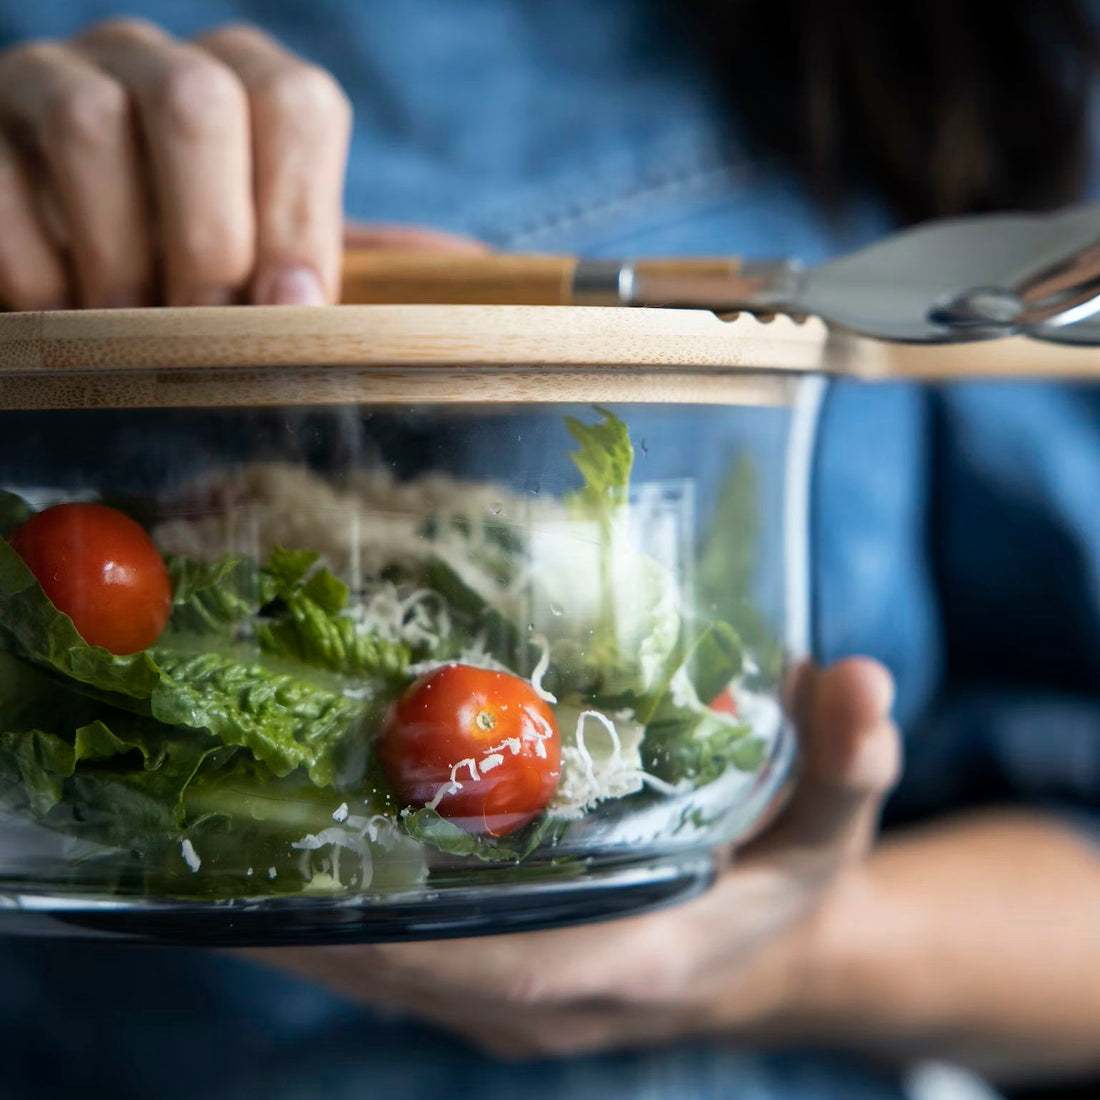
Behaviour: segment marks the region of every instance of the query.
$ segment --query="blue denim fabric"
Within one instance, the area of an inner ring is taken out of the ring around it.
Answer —
[[[1100,804],[1100,508],[1100,402],[1095,393],[1055,387],[970,385],[934,391],[904,385],[834,385],[824,408],[814,500],[815,642],[823,659],[858,650],[882,658],[896,673],[910,761],[892,813],[903,821],[991,800],[1028,802],[1083,819]],[[183,35],[226,20],[254,20],[339,76],[357,106],[347,208],[355,217],[444,225],[510,247],[605,255],[685,252],[796,256],[810,262],[869,240],[889,226],[883,211],[868,201],[827,229],[798,185],[746,157],[707,83],[695,72],[682,30],[641,0],[158,0],[129,7]],[[742,1097],[746,1100],[885,1100],[899,1096],[898,1084],[850,1061],[811,1055],[751,1056],[712,1045],[520,1067],[502,1066],[435,1032],[373,1016],[303,984],[229,960],[192,953],[0,942],[0,1023],[6,1042],[3,1096],[81,1094],[234,1097],[362,1096],[590,1097]],[[0,44],[31,36],[67,34],[116,10],[108,0],[71,0],[66,4],[6,5],[0,12]]]
[[[483,1056],[459,1040],[430,1029],[364,1011],[302,983],[239,961],[194,951],[0,940],[0,1023],[5,1028],[0,1093],[7,1100],[27,1100],[76,1095],[92,1100],[157,1097],[161,1100],[406,1100],[420,1098],[503,1100],[775,1100],[903,1100],[895,1083],[887,1073],[813,1051],[796,1057],[750,1054],[717,1044],[695,1044],[634,1054],[510,1063]]]

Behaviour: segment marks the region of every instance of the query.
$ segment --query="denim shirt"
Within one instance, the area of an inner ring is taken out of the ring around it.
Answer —
[[[907,768],[889,817],[900,822],[988,802],[1019,802],[1049,808],[1089,827],[1100,800],[1100,586],[1100,391],[1024,383],[974,383],[935,390],[899,384],[834,384],[825,403],[813,497],[814,649],[823,660],[858,651],[883,659],[899,680],[897,711],[907,737]],[[799,183],[748,155],[671,9],[641,0],[236,0],[149,0],[139,11],[182,36],[229,20],[254,21],[339,77],[357,108],[346,205],[352,217],[434,225],[477,235],[500,247],[603,255],[681,253],[797,257],[809,263],[872,240],[891,225],[881,206],[867,199],[827,227]],[[511,1095],[517,1080],[450,1040],[372,1017],[304,986],[218,959],[179,963],[180,955],[162,955],[152,972],[171,984],[152,994],[125,952],[34,944],[14,949],[4,996],[26,1052],[55,1050],[62,1035],[75,1062],[82,1042],[109,1048],[123,1032],[152,1052],[177,1035],[203,1075],[221,1070],[227,1095],[260,1095],[259,1059],[265,1096],[389,1094],[460,1095],[452,1070],[479,1066],[473,1096]],[[523,1080],[527,1096],[726,1096],[732,1081],[748,1097],[896,1096],[896,1086],[875,1071],[836,1059],[756,1059],[710,1048],[571,1062]],[[66,35],[115,11],[106,0],[0,8],[0,44],[31,37]],[[66,998],[66,965],[108,996],[102,1018],[81,1034]],[[104,1089],[139,1070],[117,1063],[103,1079]],[[159,1079],[153,1054],[137,1061],[144,1080]],[[233,1043],[240,1036],[239,1056],[215,1058],[212,1048]],[[62,1058],[54,1057],[44,1072],[63,1075]],[[160,1094],[177,1095],[167,1073]]]

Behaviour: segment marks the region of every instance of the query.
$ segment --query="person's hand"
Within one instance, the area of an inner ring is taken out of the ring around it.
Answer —
[[[347,98],[330,74],[294,56],[263,32],[243,25],[220,29],[191,42],[177,40],[145,21],[121,20],[101,24],[66,42],[30,42],[0,54],[0,306],[17,309],[109,306],[219,304],[241,300],[277,304],[320,304],[337,298],[342,248],[342,189],[352,113]]]
[[[707,894],[689,903],[645,916],[566,930],[457,941],[379,946],[262,950],[249,954],[324,983],[339,992],[371,1004],[398,1008],[459,1033],[500,1055],[521,1056],[620,1047],[690,1035],[720,1034],[741,1038],[775,1035],[801,1013],[815,970],[819,920],[834,895],[856,876],[874,837],[880,805],[899,769],[899,738],[890,719],[893,686],[887,673],[875,662],[853,658],[822,672],[804,668],[793,689],[791,709],[805,737],[804,771],[791,803],[777,822],[737,857]]]

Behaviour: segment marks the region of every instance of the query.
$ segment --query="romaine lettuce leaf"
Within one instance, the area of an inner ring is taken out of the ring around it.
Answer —
[[[586,424],[572,417],[566,418],[566,427],[580,448],[569,456],[585,480],[583,487],[566,494],[565,501],[577,517],[595,521],[598,529],[599,568],[599,608],[595,620],[590,644],[593,655],[598,662],[611,666],[617,665],[621,659],[617,626],[616,585],[617,531],[621,530],[625,507],[628,502],[630,477],[633,463],[633,449],[626,424],[608,410],[596,407],[602,418],[597,424]]]
[[[313,552],[288,550],[276,544],[263,569],[253,560],[226,556],[211,564],[176,555],[166,558],[173,585],[172,629],[175,633],[219,636],[235,642],[241,632],[232,628],[248,623],[248,631],[263,650],[284,658],[324,668],[346,678],[398,678],[410,660],[406,647],[357,629],[355,623],[343,613],[350,593],[346,585],[325,568],[315,569],[320,556]]]
[[[313,551],[288,549],[276,544],[271,550],[265,570],[274,580],[278,594],[284,596],[295,589],[306,577],[320,559],[320,555]]]
[[[222,634],[253,616],[276,596],[274,580],[251,559],[225,556],[212,563],[177,555],[167,555],[166,560],[173,591],[172,627],[176,632],[199,634]]]
[[[555,834],[564,830],[565,823],[553,820],[545,813],[529,825],[507,836],[497,837],[478,836],[467,832],[441,816],[437,811],[426,807],[399,817],[400,825],[411,838],[430,845],[447,854],[462,857],[474,856],[484,862],[499,863],[517,863],[529,856],[540,844],[550,841]]]
[[[143,727],[121,714],[114,729],[101,719],[79,728],[67,737],[39,729],[0,732],[0,776],[11,782],[22,782],[32,812],[44,818],[63,798],[72,814],[66,831],[114,843],[139,837],[143,827],[178,828],[183,822],[182,794],[203,761],[215,754],[223,761],[232,750],[221,749],[211,738],[196,734],[172,735],[145,722]],[[135,802],[142,806],[140,814],[134,812]],[[110,820],[110,828],[98,827]]]
[[[120,657],[102,648],[88,645],[78,633],[70,618],[55,608],[25,563],[6,541],[0,540],[0,623],[12,640],[17,651],[36,663],[53,669],[71,679],[98,689],[139,699],[147,699],[160,679],[159,669],[145,651]]]
[[[629,486],[634,454],[627,427],[624,422],[607,409],[595,407],[602,419],[594,424],[586,424],[572,416],[565,419],[568,431],[580,448],[569,455],[584,480],[584,487],[567,495],[566,502],[590,517],[606,517],[627,503]]]
[[[350,742],[359,734],[366,709],[365,704],[295,677],[219,654],[178,651],[163,645],[123,658],[84,642],[68,617],[55,608],[17,554],[5,543],[0,541],[0,618],[14,638],[17,653],[90,689],[114,705],[149,714],[162,723],[209,731],[225,744],[247,748],[279,776],[304,766],[314,782],[321,786],[335,783]],[[212,587],[197,587],[197,572],[187,575],[191,598]]]
[[[479,641],[490,656],[514,669],[521,674],[528,674],[533,666],[530,648],[513,619],[503,613],[462,577],[452,564],[437,556],[429,556],[424,565],[422,581],[444,599],[452,616],[457,616],[456,637],[444,641],[444,645],[449,643],[456,656],[459,650]]]
[[[713,700],[741,674],[744,662],[743,649],[737,632],[725,622],[688,621],[683,623],[677,642],[664,667],[663,673],[655,687],[635,700],[634,707],[638,719],[647,724],[671,705],[697,710]]]
[[[7,538],[15,528],[21,524],[33,514],[33,509],[22,497],[10,492],[0,490],[0,537]]]
[[[280,777],[299,767],[304,767],[315,784],[328,787],[340,778],[341,766],[354,741],[360,738],[367,705],[294,677],[213,653],[195,655],[157,647],[151,651],[161,675],[149,696],[151,713],[159,722],[209,731],[225,744],[245,747]]]
[[[262,649],[280,656],[323,667],[342,676],[356,679],[371,678],[397,682],[410,662],[409,649],[400,643],[360,629],[355,621],[341,613],[347,599],[347,587],[325,569],[313,574],[305,583],[285,592],[281,606],[270,619],[262,619],[255,624],[255,637]]]
[[[44,816],[62,797],[64,780],[72,775],[75,765],[74,745],[53,734],[38,730],[0,733],[0,777],[10,783],[22,783],[32,811],[38,816]]]
[[[763,759],[767,744],[761,739],[752,737],[752,726],[707,710],[692,710],[680,707],[666,707],[647,724],[643,748],[643,754],[647,770],[670,783],[678,783],[686,779],[697,788],[722,777],[731,767],[744,771],[756,771]]]
[[[232,643],[249,634],[262,649],[283,658],[320,667],[345,677],[393,679],[401,675],[410,658],[404,646],[358,630],[355,623],[344,613],[349,593],[346,585],[325,568],[315,568],[320,556],[311,551],[294,551],[275,545],[263,569],[253,560],[226,556],[211,564],[176,555],[166,558],[173,585],[172,631],[176,634],[213,635]]]

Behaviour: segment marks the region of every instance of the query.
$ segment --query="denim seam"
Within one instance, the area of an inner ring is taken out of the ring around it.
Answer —
[[[732,185],[743,185],[752,177],[751,167],[744,162],[727,161],[706,167],[686,166],[675,172],[662,172],[660,178],[623,187],[611,194],[563,210],[551,211],[514,230],[493,233],[498,243],[509,248],[524,248],[580,230],[590,230],[634,215],[658,204],[709,195],[727,196]]]

